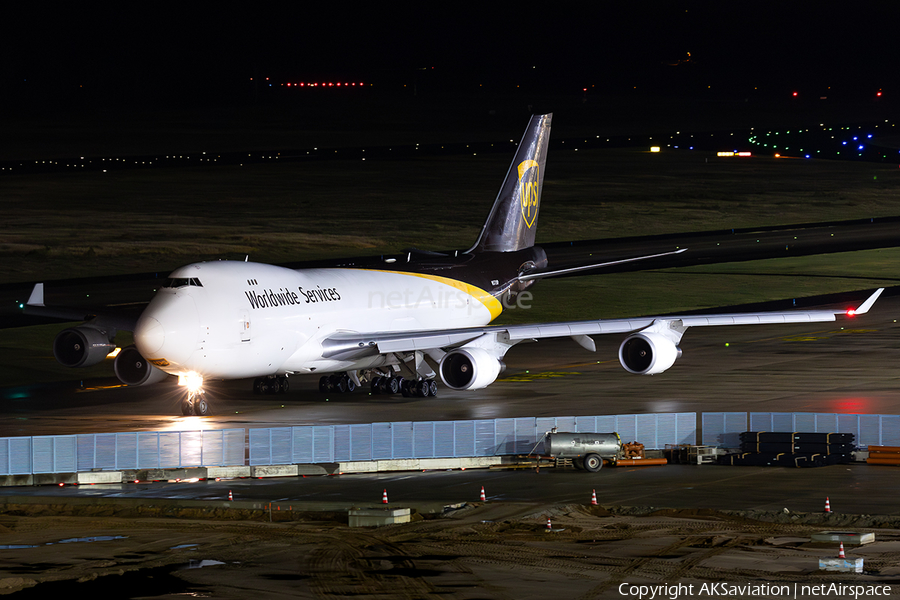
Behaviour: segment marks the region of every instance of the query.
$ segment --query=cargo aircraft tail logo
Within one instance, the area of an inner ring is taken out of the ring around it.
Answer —
[[[518,172],[521,211],[526,225],[530,229],[534,223],[538,212],[539,204],[539,184],[540,180],[539,175],[539,163],[533,160],[527,160],[520,163],[517,168]]]

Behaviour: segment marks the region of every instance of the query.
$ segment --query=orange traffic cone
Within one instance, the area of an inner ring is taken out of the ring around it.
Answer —
[[[824,513],[831,513],[832,511],[830,506],[830,502],[828,497],[826,497]]]
[[[547,519],[546,530],[548,531],[552,530],[551,521],[549,516]]]
[[[389,503],[386,489],[384,489],[383,493],[382,502],[383,504],[387,504]]]
[[[232,492],[230,489],[228,495],[228,500],[231,501],[233,501],[233,497]]]
[[[598,505],[596,494],[595,490],[592,490],[592,494],[591,505],[594,506]]]
[[[845,555],[843,543],[841,542],[840,544],[839,555],[838,557],[842,559],[846,559]]]
[[[484,487],[482,485],[480,493],[480,499],[481,501],[485,501],[486,499]]]

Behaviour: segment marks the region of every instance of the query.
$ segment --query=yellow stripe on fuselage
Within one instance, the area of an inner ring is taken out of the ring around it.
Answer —
[[[491,315],[491,322],[501,314],[503,308],[501,303],[498,299],[488,292],[470,284],[449,278],[434,275],[410,272],[375,269],[361,269],[372,271],[412,276],[423,278],[447,285],[455,288],[459,290],[480,302],[488,309]]]

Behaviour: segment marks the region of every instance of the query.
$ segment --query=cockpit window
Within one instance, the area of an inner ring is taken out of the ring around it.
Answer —
[[[189,286],[202,287],[201,282],[196,278],[168,278],[165,282],[162,287],[165,288],[177,288]]]

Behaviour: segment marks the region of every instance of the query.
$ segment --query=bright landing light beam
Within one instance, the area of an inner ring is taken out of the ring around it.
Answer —
[[[193,372],[183,375],[179,375],[178,380],[178,384],[187,388],[188,391],[192,396],[202,391],[203,383],[203,377],[199,374]]]

